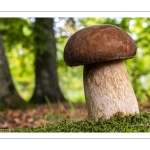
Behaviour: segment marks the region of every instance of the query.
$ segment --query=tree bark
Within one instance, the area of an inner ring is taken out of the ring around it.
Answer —
[[[12,107],[13,105],[13,107],[18,106],[18,103],[23,102],[24,102],[22,98],[21,98],[16,90],[12,80],[10,72],[9,67],[5,53],[5,50],[3,45],[3,41],[1,35],[0,36],[0,103],[3,104],[8,107]]]
[[[31,97],[31,102],[38,103],[45,103],[48,99],[50,102],[65,101],[65,99],[60,89],[58,82],[57,70],[56,51],[57,51],[56,46],[56,42],[54,34],[53,25],[53,18],[36,18],[33,35],[34,33],[35,37],[34,39],[35,43],[35,89],[32,99]]]

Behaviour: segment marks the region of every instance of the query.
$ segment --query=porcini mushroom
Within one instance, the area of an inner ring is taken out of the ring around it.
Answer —
[[[132,114],[139,113],[139,109],[136,97],[134,91],[130,82],[130,79],[125,66],[123,60],[131,58],[136,54],[136,46],[134,42],[130,36],[124,31],[120,28],[112,25],[104,24],[106,25],[97,25],[85,28],[78,31],[71,36],[66,44],[64,51],[64,60],[68,66],[73,66],[84,65],[84,71],[83,76],[85,97],[86,101],[88,114],[89,118],[97,121],[99,118],[103,117],[104,119],[108,119],[118,112],[124,115],[128,115]]]

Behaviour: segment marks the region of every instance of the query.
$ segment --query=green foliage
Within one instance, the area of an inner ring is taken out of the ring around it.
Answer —
[[[96,122],[91,120],[73,121],[65,121],[65,120],[57,124],[50,124],[44,127],[39,127],[34,129],[28,128],[17,130],[14,132],[81,132],[114,132],[150,132],[150,113],[140,113],[142,114],[137,114],[123,117],[116,115],[108,120],[104,121],[102,118],[98,121]],[[10,131],[13,132],[15,131]]]
[[[29,35],[31,35],[31,26],[30,21],[29,19],[19,18],[0,18],[0,33],[2,34],[4,41],[5,45],[7,48],[7,50],[12,51],[13,48],[17,46],[16,45],[20,44],[23,48],[26,47],[26,48],[30,48],[31,44],[31,38],[33,38]]]
[[[83,74],[83,66],[73,67],[68,67],[65,63],[63,57],[63,53],[65,45],[69,37],[78,30],[82,28],[98,24],[110,24],[115,25],[121,28],[131,35],[135,41],[137,46],[137,52],[136,56],[132,59],[126,60],[125,63],[129,74],[131,78],[131,80],[137,99],[143,102],[143,103],[150,99],[150,51],[149,52],[150,46],[150,18],[97,18],[89,18],[87,17],[83,18],[79,18],[54,18],[55,22],[54,27],[57,44],[57,55],[58,67],[59,83],[62,90],[66,98],[71,101],[80,101],[84,102],[84,95],[82,74]],[[19,92],[24,99],[29,100],[33,92],[34,88],[34,53],[34,49],[41,45],[43,52],[46,46],[41,43],[36,44],[34,40],[33,29],[35,25],[32,18],[0,18],[0,33],[2,34],[11,72],[12,74],[13,80]],[[47,35],[44,30],[36,28],[42,32],[43,32]],[[44,37],[40,37],[38,34],[39,37],[44,39]]]
[[[140,101],[144,103],[148,100],[150,99],[150,86],[149,82],[150,72],[150,60],[149,62],[150,57],[150,53],[149,51],[150,47],[149,43],[150,39],[150,34],[149,36],[150,30],[150,19],[148,18],[135,18],[130,20],[130,27],[131,37],[132,35],[135,39],[135,40],[137,47],[137,53],[135,57],[129,61],[128,60],[126,61],[127,65],[127,68],[131,77],[132,84],[134,88],[136,95],[136,96]]]
[[[33,53],[32,48],[33,50],[33,38],[31,32],[32,34],[32,26],[30,20],[31,19],[19,18],[0,18],[0,34],[2,34],[3,39],[7,57],[8,58],[9,66],[12,76],[12,78],[17,89],[20,94],[25,100],[29,100],[29,99],[32,94],[34,86],[34,75],[33,64],[34,60]]]
[[[12,51],[11,52],[7,52],[7,56],[9,63],[9,67],[13,78],[14,84],[15,84],[18,91],[22,97],[26,100],[28,100],[32,94],[33,93],[34,83],[34,75],[33,62],[34,58],[33,53],[29,53],[28,50],[29,49],[20,49],[16,47],[16,49],[12,49]]]

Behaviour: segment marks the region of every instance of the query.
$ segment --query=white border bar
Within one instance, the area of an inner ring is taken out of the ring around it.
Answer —
[[[150,139],[150,134],[148,133],[1,133],[0,135],[0,139]]]
[[[136,0],[124,0],[126,1],[120,0],[78,0],[74,1],[68,0],[45,0],[35,0],[37,1],[31,0],[8,0],[3,0],[5,1],[1,1],[1,9],[0,11],[149,11],[149,0],[142,0],[144,1]]]
[[[72,11],[68,12],[70,11],[52,11],[54,12],[50,11],[40,11],[42,12],[38,11],[24,12],[23,11],[17,12],[18,11],[10,12],[11,11],[7,12],[6,11],[4,12],[0,12],[0,17],[100,17],[98,18],[107,17],[134,17],[132,18],[139,17],[150,17],[150,10],[149,12],[141,11],[143,12],[138,12],[134,11],[136,12],[131,11],[133,12],[115,11],[111,11],[113,12],[107,11],[109,12],[105,11],[81,11],[77,12],[76,10],[76,12]]]

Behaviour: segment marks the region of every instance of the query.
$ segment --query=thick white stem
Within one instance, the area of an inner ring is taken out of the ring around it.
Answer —
[[[137,100],[134,93],[126,68],[122,60],[115,60],[113,61],[105,62],[92,64],[84,66],[84,87],[85,95],[87,106],[88,114],[90,119],[97,120],[102,117],[105,119],[108,119],[118,112],[122,113],[124,115],[139,113],[139,109],[138,105]]]

